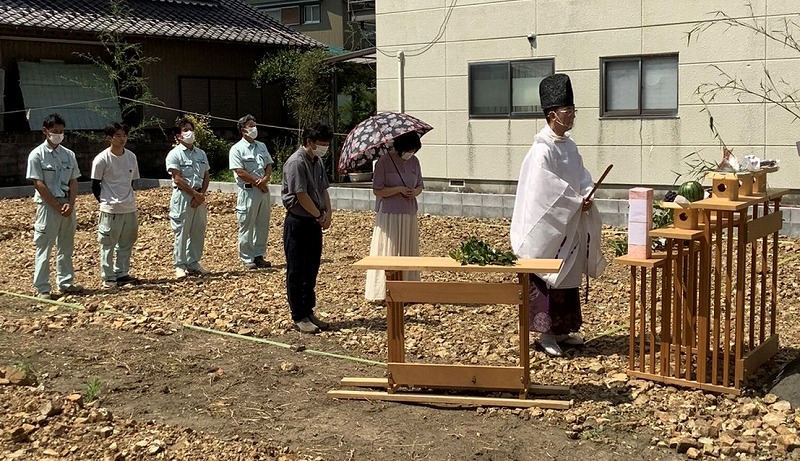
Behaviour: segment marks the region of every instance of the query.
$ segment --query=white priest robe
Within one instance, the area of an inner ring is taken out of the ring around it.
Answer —
[[[593,206],[586,212],[582,211],[583,198],[591,191],[593,184],[590,174],[584,165],[575,143],[568,135],[559,138],[547,124],[536,136],[533,144],[522,163],[510,231],[511,248],[519,258],[562,259],[564,264],[558,274],[536,274],[551,287],[558,289],[575,288],[580,286],[583,272],[596,279],[607,266],[601,250],[601,223],[597,209]]]

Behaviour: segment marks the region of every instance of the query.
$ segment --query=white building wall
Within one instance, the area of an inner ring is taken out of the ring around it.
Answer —
[[[695,92],[700,84],[720,80],[713,64],[757,87],[765,66],[775,78],[783,78],[800,89],[800,53],[741,28],[714,27],[690,42],[687,35],[699,21],[712,19],[711,11],[722,10],[735,17],[748,19],[750,13],[744,2],[714,0],[458,0],[450,12],[452,0],[377,1],[377,67],[378,109],[399,110],[397,51],[405,52],[404,110],[430,123],[435,129],[423,138],[424,149],[419,154],[426,178],[464,180],[480,191],[480,184],[513,183],[533,137],[543,124],[543,119],[470,119],[468,113],[468,63],[554,57],[556,70],[571,75],[579,112],[573,134],[589,169],[596,178],[609,162],[617,165],[607,180],[610,184],[671,185],[676,177],[671,170],[686,170],[683,157],[695,151],[710,160],[718,160],[722,151],[709,128],[708,115]],[[677,52],[679,64],[679,108],[677,117],[616,119],[600,118],[600,58]],[[722,139],[739,155],[751,153],[781,160],[781,171],[771,176],[772,186],[800,188],[800,159],[794,143],[800,139],[800,124],[784,111],[744,97],[740,102],[732,95],[722,93],[709,106]],[[753,10],[758,19],[773,27],[789,15],[797,20],[800,4],[795,0],[752,0]],[[451,16],[442,37],[432,44],[449,11]],[[530,32],[537,35],[536,47],[532,49],[526,37]]]

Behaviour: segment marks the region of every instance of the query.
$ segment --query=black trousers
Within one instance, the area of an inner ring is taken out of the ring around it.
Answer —
[[[286,281],[288,302],[290,306],[293,321],[299,321],[312,314],[316,304],[315,286],[320,264],[322,252],[322,228],[315,218],[306,218],[287,213],[284,223],[283,232],[283,240],[287,272]]]

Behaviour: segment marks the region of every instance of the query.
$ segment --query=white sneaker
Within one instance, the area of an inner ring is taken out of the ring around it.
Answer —
[[[187,271],[184,269],[176,266],[175,271],[175,275],[177,279],[182,279],[187,277]]]
[[[189,274],[204,276],[209,274],[209,271],[202,266],[198,262],[194,267],[186,269]]]
[[[557,340],[557,336],[550,334],[546,334],[542,333],[537,342],[537,344],[544,353],[552,357],[563,357],[563,352],[558,344]]]

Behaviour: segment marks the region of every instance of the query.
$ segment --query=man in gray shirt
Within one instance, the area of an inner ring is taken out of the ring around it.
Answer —
[[[283,236],[287,273],[287,295],[293,321],[300,332],[313,334],[329,328],[328,324],[315,316],[316,299],[315,288],[322,253],[322,230],[331,227],[332,213],[328,191],[329,183],[321,161],[327,153],[333,134],[332,129],[326,125],[317,123],[303,130],[303,145],[289,157],[283,167],[282,186],[282,201],[287,210],[284,226]]]

